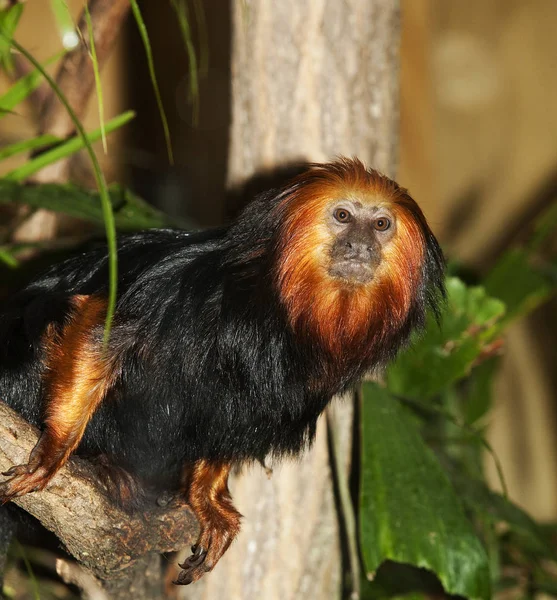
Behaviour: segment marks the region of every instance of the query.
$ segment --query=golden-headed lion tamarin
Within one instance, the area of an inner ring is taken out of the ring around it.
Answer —
[[[240,516],[231,503],[227,482],[232,465],[273,456],[296,455],[312,442],[318,417],[334,395],[355,384],[366,372],[384,365],[406,341],[414,328],[422,326],[427,307],[436,311],[443,294],[443,255],[418,206],[395,182],[354,160],[342,159],[332,163],[314,165],[283,188],[259,195],[230,227],[195,234],[170,230],[154,230],[119,238],[119,295],[108,347],[102,347],[108,287],[106,247],[92,250],[51,268],[12,299],[0,313],[0,397],[44,432],[26,464],[11,468],[0,488],[3,501],[43,488],[74,451],[86,457],[98,457],[128,474],[116,489],[121,502],[141,504],[166,491],[184,495],[199,519],[202,532],[190,558],[185,561],[177,583],[188,584],[213,568],[239,531]]]

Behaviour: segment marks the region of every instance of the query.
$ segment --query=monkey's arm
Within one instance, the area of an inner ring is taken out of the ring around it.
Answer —
[[[106,302],[99,297],[82,295],[72,297],[70,317],[60,331],[49,325],[43,338],[45,367],[44,386],[45,428],[41,437],[30,455],[28,463],[14,466],[3,474],[12,478],[0,484],[0,499],[4,502],[32,491],[43,489],[80,443],[87,424],[113,382],[116,375],[114,365],[109,352],[103,353],[102,342],[99,335],[106,315]]]

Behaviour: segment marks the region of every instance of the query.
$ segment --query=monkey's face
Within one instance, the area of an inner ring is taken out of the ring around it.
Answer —
[[[364,202],[354,199],[337,201],[327,207],[325,218],[330,238],[329,263],[327,269],[329,275],[350,285],[357,285],[366,284],[372,281],[381,262],[384,250],[396,234],[396,220],[394,211],[390,210],[383,202]]]
[[[346,352],[348,347],[361,348],[370,335],[375,335],[378,341],[404,328],[409,315],[424,315],[428,285],[442,290],[443,262],[441,252],[420,209],[411,197],[393,181],[372,170],[366,170],[359,161],[344,159],[337,162],[314,167],[294,180],[279,196],[275,214],[278,225],[275,241],[278,254],[276,265],[276,286],[293,328],[298,331],[310,332],[331,350]]]

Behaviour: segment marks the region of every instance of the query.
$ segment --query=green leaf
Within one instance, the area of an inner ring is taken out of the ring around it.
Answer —
[[[23,10],[23,3],[18,3],[8,9],[0,10],[0,30],[3,34],[0,38],[0,62],[3,68],[10,72],[13,68],[11,53],[11,42]]]
[[[503,317],[505,306],[500,300],[488,296],[482,287],[468,287],[459,279],[451,277],[446,280],[448,298],[439,327],[432,315],[428,316],[425,332],[422,336],[415,336],[412,345],[400,354],[387,370],[387,387],[394,394],[422,400],[436,395],[455,382],[469,374],[473,366],[495,348],[491,345],[499,333],[498,321]]]
[[[488,521],[495,525],[506,523],[509,530],[521,538],[528,547],[530,553],[546,559],[557,560],[557,552],[549,542],[547,532],[529,514],[504,496],[489,489],[484,481],[470,477],[462,473],[452,473],[452,480],[464,504],[471,512],[483,520]]]
[[[193,0],[194,11],[196,19],[196,23],[200,49],[199,55],[199,73],[201,77],[206,77],[208,73],[209,63],[209,46],[207,26],[205,15],[205,8],[203,4],[203,0]]]
[[[549,270],[536,265],[534,259],[529,251],[523,248],[518,248],[507,251],[487,276],[484,282],[485,288],[488,293],[499,298],[505,303],[507,310],[505,317],[500,324],[501,327],[506,326],[509,322],[530,312],[549,299],[557,289],[557,277]]]
[[[190,99],[191,97],[193,116],[193,123],[197,125],[199,114],[199,84],[198,77],[197,56],[193,42],[189,21],[189,17],[187,4],[185,0],[171,0],[171,4],[177,16],[183,41],[188,55],[189,65]]]
[[[475,599],[490,599],[490,582],[487,556],[465,515],[462,506],[447,477],[433,454],[423,441],[414,422],[402,405],[385,390],[374,384],[364,384],[364,400],[362,408],[362,462],[360,500],[362,553],[368,574],[372,575],[384,561],[389,560],[431,570],[435,573],[448,593]]]
[[[0,179],[0,204],[22,204],[37,208],[43,208],[67,214],[71,216],[88,220],[100,225],[104,223],[100,196],[98,192],[80,188],[71,184],[28,184]],[[174,226],[188,226],[188,224],[177,222],[154,208],[128,190],[118,185],[111,185],[108,189],[111,204],[114,212],[116,225],[119,230],[127,231]]]
[[[0,98],[0,118],[12,112],[15,107],[29,96],[43,81],[41,70],[35,69],[20,79],[7,90]],[[43,68],[59,59],[66,52],[62,52],[56,54],[45,62]],[[0,42],[4,39],[1,35]]]
[[[50,145],[60,141],[57,137],[51,134],[46,134],[26,140],[20,141],[5,147],[0,150],[0,161],[23,152],[31,152],[36,149]]]
[[[462,403],[462,410],[464,421],[469,424],[474,424],[485,416],[492,407],[493,401],[492,402],[493,395],[492,390],[496,371],[500,363],[499,357],[494,357],[475,367],[467,383],[464,391],[465,397]]]
[[[10,268],[16,268],[19,266],[19,262],[8,249],[0,247],[0,261],[7,265]]]
[[[39,171],[48,165],[54,163],[75,153],[85,147],[87,142],[92,143],[101,138],[103,133],[103,128],[99,128],[83,136],[75,136],[51,149],[40,154],[23,165],[13,170],[5,175],[4,179],[16,181],[22,181]],[[107,122],[104,130],[109,133],[121,127],[134,118],[135,114],[133,111],[128,111]]]
[[[90,55],[93,67],[98,108],[101,134],[104,153],[107,154],[107,147],[105,126],[104,113],[104,105],[100,73],[99,65],[97,57],[94,36],[93,27],[88,4],[85,4],[84,8],[87,24],[90,49]]]

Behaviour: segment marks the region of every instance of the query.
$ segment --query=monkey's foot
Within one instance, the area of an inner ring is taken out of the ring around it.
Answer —
[[[1,474],[11,478],[6,481],[0,483],[0,503],[5,503],[13,499],[34,491],[39,491],[43,489],[53,477],[57,469],[41,464],[41,460],[37,454],[33,452],[28,464],[14,466]]]
[[[236,531],[231,531],[220,529],[207,529],[202,531],[198,541],[191,549],[193,554],[182,563],[177,565],[182,569],[174,583],[180,585],[188,585],[202,577],[204,573],[211,571],[230,545],[236,535]]]
[[[52,478],[58,469],[58,464],[52,464],[52,461],[45,460],[43,449],[46,444],[42,435],[37,444],[31,453],[27,464],[13,466],[1,474],[10,478],[6,481],[0,483],[0,503],[5,503],[13,499],[34,491],[39,491],[43,489]]]
[[[30,492],[42,490],[50,480],[54,473],[44,467],[28,464],[15,466],[1,474],[10,477],[7,481],[0,483],[0,502],[5,503],[17,497],[21,496]]]

